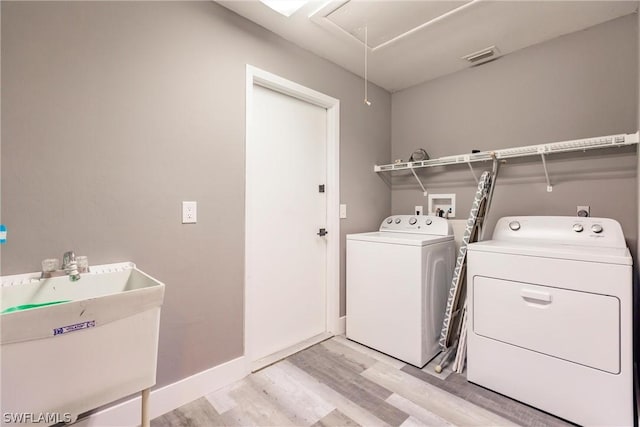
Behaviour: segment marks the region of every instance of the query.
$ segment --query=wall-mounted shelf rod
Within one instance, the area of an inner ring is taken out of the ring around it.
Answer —
[[[617,147],[639,144],[640,140],[640,131],[633,134],[621,134],[590,138],[511,148],[469,154],[449,156],[429,160],[413,162],[401,162],[393,164],[379,165],[374,166],[374,172],[382,172],[402,170],[410,170],[422,168],[467,163],[493,160],[493,158],[500,159],[546,155],[556,153],[584,151],[594,149]]]

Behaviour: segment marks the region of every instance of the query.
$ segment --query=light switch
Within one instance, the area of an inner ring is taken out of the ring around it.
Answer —
[[[182,201],[182,224],[194,223],[198,222],[197,221],[197,201]]]
[[[344,219],[347,218],[347,205],[345,204],[340,204],[339,209],[339,217],[340,219]]]

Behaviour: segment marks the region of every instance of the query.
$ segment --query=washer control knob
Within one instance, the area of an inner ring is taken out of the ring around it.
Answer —
[[[392,218],[388,218],[386,221],[387,224],[391,224],[393,221],[393,219]]]
[[[432,220],[431,219],[427,219],[426,221],[426,225],[430,225],[432,224]]]
[[[409,220],[409,224],[411,225],[415,225],[417,221],[418,220],[414,217],[411,217]]]
[[[597,234],[602,233],[603,229],[602,225],[598,224],[593,224],[591,228],[592,232],[596,233]]]
[[[574,224],[572,228],[574,232],[578,232],[578,233],[583,231],[584,229],[582,225],[577,223],[575,224]]]
[[[396,218],[395,221],[396,224],[399,224],[401,222],[401,218]]]
[[[514,231],[516,231],[520,229],[521,227],[520,223],[517,221],[511,221],[509,224],[509,228]]]

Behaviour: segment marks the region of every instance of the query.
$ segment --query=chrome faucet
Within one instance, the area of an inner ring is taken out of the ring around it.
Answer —
[[[78,270],[75,253],[73,251],[65,252],[63,256],[62,269],[69,277],[71,281],[75,281],[80,280],[81,277]]]

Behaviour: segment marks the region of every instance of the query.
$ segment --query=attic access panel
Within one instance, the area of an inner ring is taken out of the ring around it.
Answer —
[[[357,39],[364,43],[364,27],[368,25],[368,45],[372,49],[421,25],[470,2],[471,1],[410,1],[372,2],[348,1],[324,17]]]

